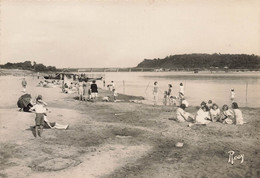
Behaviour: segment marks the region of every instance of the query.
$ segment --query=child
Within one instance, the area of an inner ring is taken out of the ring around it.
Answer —
[[[189,104],[188,102],[185,98],[184,96],[181,100],[181,104],[183,104],[187,107],[186,108],[190,105]]]
[[[220,118],[220,110],[217,104],[215,102],[212,106],[212,108],[210,110],[210,116],[212,121],[215,122],[219,120]]]
[[[158,95],[159,90],[158,83],[159,82],[154,82],[153,92],[154,100],[154,105],[157,105]]]
[[[116,98],[118,95],[115,89],[111,90],[113,91],[114,101],[115,103],[117,99]]]
[[[22,81],[23,92],[24,92],[25,94],[26,90],[27,83],[24,77]]]
[[[30,109],[35,110],[36,115],[35,122],[35,126],[36,124],[35,128],[36,136],[35,134],[36,139],[38,135],[41,137],[43,131],[44,121],[44,117],[46,114],[46,109],[47,103],[46,103],[42,100],[42,96],[40,95],[39,94],[36,100],[36,104]]]
[[[209,108],[210,110],[212,108],[213,104],[212,100],[209,100],[207,104],[207,105]]]
[[[165,90],[164,95],[163,104],[166,105],[167,105],[168,96],[168,92],[166,91]]]
[[[233,123],[234,117],[234,112],[230,109],[229,109],[227,105],[223,105],[222,109],[223,111],[222,116],[221,114],[220,120],[222,123],[231,124]]]
[[[194,120],[192,115],[191,115],[187,112],[185,112],[185,110],[186,106],[183,104],[179,105],[181,106],[176,110],[176,115],[177,121],[182,122],[188,121],[192,121]]]
[[[167,85],[169,86],[167,93],[167,99],[170,106],[170,99],[172,91],[172,85],[171,84]],[[167,102],[166,100],[166,104],[167,106]]]
[[[167,85],[169,86],[167,94],[169,98],[171,95],[172,89],[172,85],[171,84]]]
[[[78,88],[79,100],[83,100],[84,90],[83,85],[82,84],[78,84]]]
[[[209,121],[210,119],[209,110],[208,106],[204,105],[202,105],[201,109],[199,109],[195,117],[196,123],[203,124],[207,124],[211,121]]]
[[[233,102],[235,98],[235,92],[233,88],[231,89],[230,98],[231,102]]]
[[[184,88],[183,83],[180,83],[180,86],[179,93],[182,93],[184,96]]]
[[[111,81],[111,84],[107,85],[109,86],[109,90],[112,91],[113,91],[114,88],[115,90],[115,86],[114,81]]]
[[[232,103],[232,108],[234,112],[234,114],[236,125],[240,125],[244,124],[243,119],[242,113],[238,106],[239,105],[235,102]]]
[[[176,106],[176,101],[177,103],[176,99],[177,101],[177,97],[175,96],[170,96],[169,101],[169,105],[172,105]]]

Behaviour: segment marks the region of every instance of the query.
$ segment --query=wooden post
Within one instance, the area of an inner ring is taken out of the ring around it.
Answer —
[[[125,95],[125,81],[123,79],[123,92]]]
[[[248,80],[246,83],[246,107],[247,105],[247,99],[248,87]]]

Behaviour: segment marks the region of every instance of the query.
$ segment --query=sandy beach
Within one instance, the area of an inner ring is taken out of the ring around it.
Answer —
[[[106,90],[100,90],[98,101],[94,103],[75,100],[76,94],[63,94],[60,87],[52,88],[35,87],[40,79],[25,77],[28,83],[27,90],[35,99],[39,93],[48,104],[48,121],[64,124],[69,124],[69,130],[44,129],[42,139],[34,138],[30,127],[35,125],[35,113],[20,112],[16,104],[19,97],[23,94],[21,85],[22,77],[8,76],[0,76],[0,85],[0,177],[40,177],[75,177],[79,178],[84,177],[177,177],[221,177],[225,178],[236,177],[260,177],[260,108],[241,108],[246,124],[240,126],[217,123],[211,123],[206,126],[197,126],[187,127],[189,123],[179,123],[172,120],[175,116],[176,107],[170,106],[156,106],[130,102],[129,100],[140,100],[140,97],[121,95],[117,98],[122,102],[101,102],[102,97],[113,94]],[[235,152],[234,156],[244,153],[244,161],[241,165],[240,160],[235,160],[233,165],[228,163],[230,149]],[[194,115],[197,111],[197,107],[190,107],[186,110]],[[183,148],[178,148],[174,145],[178,142],[184,142]]]

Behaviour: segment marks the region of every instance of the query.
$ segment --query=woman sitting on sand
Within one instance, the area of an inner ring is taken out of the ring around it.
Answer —
[[[186,108],[185,104],[181,104],[180,106],[176,111],[176,115],[177,121],[182,122],[188,121],[192,121],[194,120],[192,115],[190,113],[186,112],[185,113],[185,108]]]
[[[208,124],[210,121],[210,117],[209,110],[208,106],[204,105],[202,105],[202,106],[198,111],[195,117],[196,123],[201,124]]]
[[[235,118],[234,113],[231,109],[229,109],[227,105],[223,105],[222,109],[223,111],[220,117],[220,122],[227,124],[232,124]]]
[[[214,104],[213,102],[212,107],[210,110],[210,116],[212,121],[215,122],[219,120],[220,118],[220,110],[217,104],[215,102]]]
[[[235,102],[232,103],[232,108],[234,113],[235,121],[236,125],[240,125],[244,124],[242,113],[238,106],[239,105]]]

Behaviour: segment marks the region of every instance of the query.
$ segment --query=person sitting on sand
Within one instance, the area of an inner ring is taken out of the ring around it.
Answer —
[[[42,100],[42,96],[40,95],[39,94],[36,100],[36,104],[31,108],[31,110],[35,110],[36,115],[35,122],[35,129],[36,135],[35,137],[39,136],[41,137],[43,131],[44,121],[44,115],[46,115],[46,109],[47,103],[46,103]]]
[[[219,120],[220,118],[220,110],[217,104],[215,102],[214,104],[213,102],[212,107],[210,110],[210,116],[212,121],[215,122]]]
[[[198,111],[195,117],[196,123],[201,124],[208,124],[210,122],[210,118],[209,109],[207,105],[202,105],[202,106]]]
[[[243,125],[244,123],[242,113],[238,106],[239,105],[235,102],[233,102],[232,105],[232,107],[234,114],[235,121],[236,125]]]
[[[194,120],[192,115],[189,113],[185,111],[185,107],[186,108],[185,104],[181,104],[176,111],[176,117],[177,121],[182,122],[188,121],[192,121]]]
[[[209,100],[207,104],[208,108],[211,109],[213,105],[213,104],[212,100]]]
[[[169,101],[169,105],[173,105],[176,106],[176,102],[177,98],[176,96],[170,96]]]
[[[186,108],[190,105],[189,104],[187,100],[186,101],[185,97],[182,97],[181,102],[181,104],[185,104]]]
[[[227,124],[232,124],[234,119],[235,118],[234,113],[231,109],[229,109],[227,105],[223,105],[222,109],[223,111],[220,117],[220,122]]]

